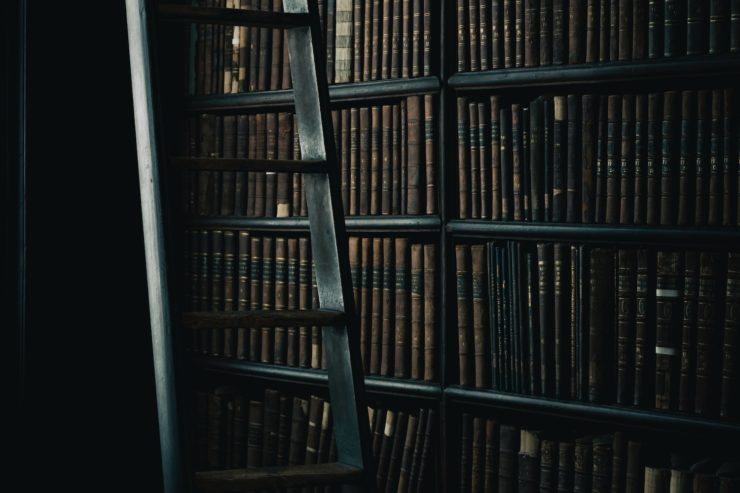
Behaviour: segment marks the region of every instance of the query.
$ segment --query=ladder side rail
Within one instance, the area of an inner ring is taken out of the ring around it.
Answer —
[[[160,189],[150,61],[150,52],[146,0],[126,0],[127,25],[131,71],[141,201],[151,329],[162,468],[164,491],[168,493],[178,493],[186,490],[183,474],[177,407],[173,338],[168,291],[162,208]]]
[[[364,386],[364,379],[359,352],[359,333],[350,275],[347,236],[339,190],[339,173],[330,115],[328,86],[324,64],[319,47],[320,41],[319,20],[316,2],[305,0],[283,0],[284,12],[308,12],[313,20],[310,27],[291,28],[288,32],[289,52],[297,122],[302,159],[326,160],[327,174],[303,175],[311,234],[312,256],[315,262],[317,287],[321,309],[343,310],[348,316],[347,327],[324,327],[322,332],[327,364],[328,378],[339,462],[363,468],[368,479],[367,486],[372,489],[375,480]]]

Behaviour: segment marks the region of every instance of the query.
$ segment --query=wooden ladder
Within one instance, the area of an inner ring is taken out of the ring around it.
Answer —
[[[339,189],[339,170],[333,138],[326,72],[323,66],[319,18],[316,0],[283,0],[283,13],[161,4],[150,14],[147,0],[127,0],[126,4],[142,210],[162,464],[165,492],[170,493],[193,490],[192,476],[186,469],[178,415],[172,330],[249,327],[322,326],[338,462],[327,464],[201,472],[194,475],[194,489],[210,491],[240,491],[340,483],[345,491],[374,491],[375,485],[371,455],[368,417],[364,397],[364,383],[359,353],[359,333],[350,277],[346,233]],[[211,312],[184,313],[181,320],[172,321],[168,293],[161,192],[157,154],[156,125],[160,119],[155,114],[150,47],[150,22],[148,13],[156,20],[287,29],[291,70],[302,161],[167,157],[171,168],[185,170],[297,172],[305,173],[304,179],[320,309],[295,311]]]

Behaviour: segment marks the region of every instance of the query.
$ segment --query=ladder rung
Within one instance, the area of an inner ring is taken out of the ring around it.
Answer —
[[[192,329],[263,327],[326,326],[341,326],[346,324],[346,318],[344,313],[331,310],[282,310],[278,311],[268,310],[255,310],[253,311],[216,312],[188,312],[183,314],[183,323],[185,328]]]
[[[325,161],[317,160],[244,159],[228,158],[187,158],[178,157],[169,159],[173,164],[182,169],[199,170],[232,171],[285,172],[308,173],[326,173],[328,169]]]
[[[287,13],[240,9],[208,8],[166,3],[158,5],[158,10],[162,20],[171,21],[229,25],[275,28],[290,28],[310,25],[310,18],[308,14],[302,13]]]
[[[303,465],[276,467],[200,472],[196,473],[195,481],[197,489],[212,492],[227,492],[256,490],[264,488],[274,489],[298,486],[326,485],[348,483],[362,479],[362,469],[340,463],[327,463],[325,464]]]

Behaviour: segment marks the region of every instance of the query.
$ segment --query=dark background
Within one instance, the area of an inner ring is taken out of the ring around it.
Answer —
[[[43,485],[72,486],[75,491],[161,491],[161,481],[145,271],[124,1],[110,2],[28,2],[28,329],[27,375],[20,431],[23,465],[28,468],[22,491],[40,491]]]

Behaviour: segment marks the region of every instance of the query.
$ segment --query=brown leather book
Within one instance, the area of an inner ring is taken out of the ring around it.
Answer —
[[[247,133],[248,137],[247,144],[247,158],[252,159],[257,159],[257,134],[256,115],[248,115],[247,118],[248,123],[247,128]],[[256,177],[257,173],[253,172],[247,172],[247,202],[245,210],[245,214],[248,216],[255,216],[256,196]]]
[[[604,30],[604,35],[606,39],[606,46],[604,50],[605,57],[602,61],[614,61],[618,60],[619,52],[619,0],[603,0],[602,6],[606,7],[608,12],[605,18],[606,22],[602,25]]]
[[[381,185],[379,214],[387,215],[391,213],[391,162],[392,157],[391,152],[392,124],[392,114],[390,105],[383,105],[381,111],[381,133],[380,156],[382,161],[381,168],[381,175],[380,179]]]
[[[288,238],[287,243],[286,280],[286,286],[287,310],[297,310],[299,297],[298,288],[298,265],[299,261],[298,248],[298,238]],[[286,365],[295,367],[298,366],[299,346],[299,341],[298,328],[295,326],[287,328],[286,357]]]
[[[494,491],[497,483],[498,465],[498,457],[499,453],[498,448],[499,441],[497,424],[495,420],[490,418],[485,420],[485,444],[483,474],[483,491],[487,492]]]
[[[597,156],[597,137],[596,132],[599,128],[596,124],[598,112],[599,95],[582,95],[581,141],[581,222],[588,224],[593,223],[595,219],[595,182],[597,166],[596,160]]]
[[[377,469],[376,478],[378,490],[384,490],[387,478],[389,463],[393,445],[393,439],[395,432],[397,421],[401,413],[396,412],[391,410],[387,410],[385,418],[385,422],[382,433],[382,440],[377,458]]]
[[[291,113],[281,112],[278,116],[277,155],[277,159],[292,159],[291,147],[293,126]],[[291,194],[290,185],[292,180],[289,173],[279,172],[276,178],[276,217],[287,217],[295,212],[291,210]]]
[[[697,299],[699,287],[699,262],[698,251],[686,251],[684,257],[684,278],[681,343],[681,355],[678,400],[678,410],[686,412],[693,412],[694,406],[694,392],[696,336]]]
[[[501,141],[500,118],[500,100],[498,96],[490,96],[490,167],[491,199],[490,216],[492,220],[500,220],[502,217],[501,181],[502,177],[501,172]]]
[[[407,151],[408,155],[407,162],[407,213],[410,215],[420,214],[424,207],[420,193],[420,189],[422,170],[423,149],[424,141],[423,132],[422,101],[420,96],[411,96],[407,98]]]
[[[481,172],[480,165],[480,151],[478,126],[479,128],[477,102],[470,102],[468,106],[469,118],[469,128],[468,126],[469,140],[470,168],[470,197],[471,201],[470,214],[471,218],[477,219],[481,218],[481,184],[480,176]]]
[[[659,166],[661,134],[661,111],[662,95],[659,93],[650,93],[648,96],[648,116],[647,139],[646,162],[646,213],[648,225],[655,225],[659,224],[660,212],[660,170]]]
[[[635,373],[634,388],[634,406],[644,406],[647,402],[647,388],[648,364],[651,360],[647,347],[648,325],[648,262],[647,251],[643,249],[638,249],[637,255],[636,299],[635,326],[635,344],[634,369]]]
[[[287,299],[288,295],[287,286],[287,243],[285,238],[279,237],[275,240],[274,279],[274,310],[285,310],[287,307]],[[276,364],[287,364],[287,332],[286,327],[277,327],[273,329],[274,335],[274,351],[273,362]]]
[[[612,385],[611,376],[614,329],[613,283],[614,275],[614,251],[606,248],[595,248],[590,251],[589,296],[589,335],[588,339],[589,353],[589,401],[600,403],[612,401],[608,396]]]
[[[524,54],[525,66],[530,67],[535,67],[540,65],[539,55],[540,53],[540,40],[539,35],[540,19],[539,20],[540,11],[539,0],[524,0],[524,19],[525,55]]]
[[[274,273],[275,261],[274,238],[270,237],[264,237],[262,243],[262,290],[261,309],[266,310],[272,310],[274,307],[275,296],[274,287]],[[274,351],[274,332],[272,328],[262,328],[261,333],[261,342],[260,361],[263,363],[273,363]]]
[[[264,173],[265,177],[265,208],[264,215],[268,217],[275,217],[277,212],[277,176],[276,172],[269,171]],[[266,139],[265,158],[269,160],[276,159],[277,155],[278,129],[277,113],[268,113],[266,116]]]
[[[511,108],[506,104],[500,111],[501,164],[501,219],[507,221],[512,219],[513,215],[513,180],[512,157],[512,142],[511,138],[512,120]],[[461,204],[467,202],[463,202],[461,197]],[[462,195],[462,188],[459,193]],[[465,217],[460,215],[461,218]]]
[[[490,13],[491,30],[490,33],[490,60],[489,69],[495,69],[502,68],[504,64],[503,53],[504,42],[503,37],[504,24],[503,9],[504,0],[492,0],[488,6]]]
[[[435,281],[437,249],[435,244],[430,243],[423,246],[424,253],[423,276],[424,309],[423,313],[424,319],[424,339],[423,343],[424,353],[423,361],[424,365],[423,377],[425,381],[435,381],[437,377],[436,374],[436,342],[437,338],[436,307],[436,283]]]
[[[363,59],[362,66],[362,81],[367,81],[371,80],[372,68],[372,59],[373,47],[372,28],[374,16],[374,3],[379,0],[364,0],[363,18],[364,24],[360,27],[363,31],[363,36],[362,55]]]
[[[523,161],[522,137],[523,131],[523,121],[522,106],[519,104],[511,104],[511,133],[512,181],[513,217],[514,221],[520,221],[524,220],[524,197],[522,173]]]
[[[425,168],[424,172],[426,188],[426,197],[425,201],[426,207],[426,214],[437,214],[437,195],[436,184],[437,180],[435,166],[435,151],[434,153],[435,141],[434,96],[427,93],[424,97],[424,140],[425,144],[424,148]]]
[[[740,413],[740,402],[736,391],[739,377],[738,362],[737,358],[740,333],[740,255],[736,252],[728,253],[725,297],[724,324],[722,354],[721,385],[720,415],[727,418],[736,418]]]
[[[352,42],[352,47],[353,51],[352,60],[352,71],[351,76],[348,81],[358,82],[362,81],[363,67],[364,58],[363,57],[364,35],[364,23],[363,16],[370,14],[364,12],[362,0],[352,0],[353,8],[352,23],[353,21]]]
[[[645,0],[632,0],[632,45],[632,60],[641,60],[646,58],[648,45],[647,41],[648,25],[648,2]]]
[[[216,312],[223,311],[224,282],[224,232],[219,229],[211,231],[211,262],[209,266],[209,276],[211,283],[210,310]],[[220,328],[215,328],[210,330],[211,334],[211,344],[209,352],[212,356],[223,356],[224,346],[224,329]]]
[[[298,308],[301,310],[309,309],[311,304],[311,270],[310,247],[308,238],[303,237],[298,239],[299,258],[298,265]],[[311,351],[309,328],[305,326],[299,326],[298,331],[299,337],[298,366],[302,368],[306,368],[310,367]]]
[[[526,430],[521,430],[520,435],[520,445],[518,457],[518,491],[521,493],[534,493],[539,491],[540,450],[540,441],[539,432]]]
[[[233,311],[235,307],[236,260],[235,255],[236,248],[234,231],[224,231],[223,236],[223,311]],[[233,358],[236,354],[236,342],[234,328],[227,328],[223,330],[223,356]]]
[[[694,395],[694,410],[697,414],[708,415],[716,410],[716,398],[712,397],[716,394],[716,382],[719,369],[716,363],[716,356],[718,349],[718,327],[720,323],[721,304],[721,267],[719,254],[714,252],[701,252],[699,258],[699,283],[696,319],[696,385]]]
[[[384,263],[383,238],[372,238],[372,264],[370,268],[370,282],[369,289],[371,294],[369,307],[370,313],[369,326],[373,343],[378,341],[380,344],[375,353],[376,346],[372,343],[371,348],[371,370],[372,372],[373,362],[377,359],[379,365],[378,370],[381,375],[389,375],[392,370],[392,360],[389,353],[392,349],[391,347],[393,334],[389,331],[383,331],[383,271]]]
[[[738,168],[738,156],[736,153],[739,145],[737,116],[735,96],[735,90],[732,88],[723,89],[723,133],[722,140],[723,144],[722,155],[723,184],[722,201],[722,224],[725,226],[736,225],[736,220],[735,215],[737,204],[733,203],[737,198],[737,191],[735,188],[738,179],[735,175]]]
[[[721,225],[722,203],[722,165],[721,161],[722,143],[722,126],[723,92],[720,90],[712,90],[712,97],[710,135],[709,176],[708,199],[708,225]]]
[[[353,215],[358,214],[359,208],[359,185],[360,163],[359,130],[359,109],[354,107],[349,110],[350,116],[349,168],[349,205],[348,214]]]
[[[395,345],[394,376],[398,378],[409,378],[409,345],[410,333],[409,322],[409,279],[410,275],[409,268],[409,249],[408,238],[395,238],[395,245]]]
[[[572,64],[583,63],[585,60],[585,15],[585,4],[582,2],[569,2],[568,42],[568,63]]]
[[[677,225],[688,225],[693,219],[693,214],[691,210],[693,206],[693,197],[691,193],[692,181],[693,175],[690,168],[694,161],[693,148],[694,143],[692,138],[694,122],[696,118],[695,112],[696,102],[696,91],[682,91],[682,105],[680,131],[681,131],[678,185],[678,190]]]
[[[402,15],[401,19],[402,29],[401,67],[401,77],[408,78],[412,76],[411,59],[412,51],[413,49],[411,45],[412,41],[412,20],[413,15],[412,4],[412,0],[402,0]]]
[[[390,77],[391,61],[391,40],[392,0],[382,0],[382,24],[380,29],[381,33],[381,52],[380,71],[378,75],[378,79],[387,79]]]
[[[263,438],[263,430],[264,406],[262,401],[249,400],[248,424],[247,439],[247,455],[246,464],[247,468],[256,468],[261,466],[262,460]]]
[[[660,225],[672,225],[676,223],[677,208],[676,199],[676,193],[679,171],[678,155],[676,141],[680,124],[679,113],[679,91],[668,91],[664,92],[663,111],[662,148],[660,191]]]
[[[271,29],[265,28],[259,28],[259,60],[257,68],[257,86],[256,90],[261,91],[265,91],[270,89],[271,61]],[[271,10],[271,0],[260,0],[259,5],[259,10],[266,11]]]
[[[677,393],[680,347],[679,349],[681,331],[680,326],[681,304],[683,292],[683,284],[680,274],[683,269],[682,254],[678,252],[659,251],[657,255],[656,310],[655,371],[656,376],[655,391],[655,408],[660,409],[675,409],[677,405]]]
[[[305,463],[306,444],[308,429],[308,420],[309,404],[307,400],[295,397],[293,400],[293,405],[291,422],[290,441],[288,460],[288,465],[297,465]]]
[[[361,265],[360,300],[358,304],[360,322],[361,352],[363,363],[365,373],[378,374],[380,370],[380,334],[378,331],[372,332],[371,319],[372,297],[372,274],[373,262],[372,239],[364,236],[361,240]]]
[[[635,325],[637,258],[636,251],[631,249],[619,249],[618,254],[618,273],[617,294],[618,298],[617,321],[617,359],[616,400],[617,404],[627,405],[632,403],[634,394],[633,389],[634,378],[633,371],[634,366],[633,361],[634,351]]]
[[[239,231],[238,246],[238,278],[237,311],[244,311],[250,308],[251,271],[250,266],[250,233],[246,231]],[[237,328],[236,358],[245,360],[248,356],[248,343],[249,345],[248,330],[245,328]]]
[[[270,389],[266,389],[264,399],[263,430],[262,445],[261,466],[273,466],[277,465],[278,433],[280,396],[278,391]]]
[[[591,436],[576,438],[574,449],[574,474],[573,493],[587,493],[592,492],[593,479],[592,474],[593,465],[592,438]]]
[[[350,109],[345,108],[338,111],[339,140],[336,142],[340,151],[339,155],[341,178],[341,193],[344,215],[350,215],[351,169],[350,165],[352,150],[350,142],[351,142]]]
[[[626,94],[622,96],[621,107],[621,140],[619,174],[620,183],[619,202],[619,224],[631,224],[633,216],[632,208],[634,200],[634,164],[635,144],[634,140],[635,130],[635,97],[631,94]]]
[[[515,11],[514,0],[501,0],[503,4],[503,66],[506,68],[510,68],[515,66],[515,26]]]
[[[489,329],[487,325],[488,317],[486,310],[486,292],[487,282],[485,245],[472,245],[471,249],[472,283],[472,299],[474,371],[474,378],[473,383],[476,388],[484,388],[489,386],[488,377],[490,373],[489,348],[488,335]]]
[[[250,274],[251,280],[249,300],[250,298],[250,310],[258,310],[262,309],[262,298],[263,292],[262,287],[263,277],[262,273],[263,263],[262,259],[263,251],[263,239],[252,237],[250,250],[251,254]],[[255,327],[249,327],[249,357],[250,361],[260,361],[261,341],[261,333],[259,328]]]
[[[634,153],[634,181],[633,190],[634,194],[633,211],[633,224],[645,224],[646,220],[646,151],[647,137],[646,133],[647,129],[647,100],[646,95],[642,94],[635,95],[635,122]]]
[[[517,465],[517,455],[520,444],[520,430],[516,427],[503,424],[500,429],[498,488],[499,493],[514,493],[517,489],[517,480],[518,476]]]
[[[393,0],[392,5],[391,43],[390,78],[398,78],[401,74],[401,60],[402,38],[402,26],[401,22],[402,16],[402,0]]]
[[[560,441],[558,444],[558,461],[557,484],[557,491],[560,493],[564,493],[573,491],[574,479],[574,444],[570,441]]]
[[[456,269],[456,283],[458,342],[459,370],[459,384],[467,386],[474,383],[474,376],[470,372],[472,365],[470,354],[472,341],[471,312],[471,298],[470,287],[471,283],[470,258],[470,247],[467,245],[455,245]]]
[[[423,346],[424,338],[424,304],[423,300],[424,294],[423,290],[424,284],[423,249],[424,245],[417,243],[411,244],[411,287],[410,291],[411,305],[411,354],[410,377],[413,379],[422,379],[424,370],[424,350]]]
[[[619,156],[620,128],[620,116],[621,96],[617,95],[611,95],[608,97],[607,110],[607,168],[605,221],[609,224],[615,224],[619,222],[620,188]]]
[[[398,484],[400,474],[400,470],[403,454],[403,449],[408,426],[409,414],[405,412],[398,412],[396,420],[396,425],[394,430],[392,447],[390,453],[385,483],[385,491],[396,491]]]
[[[371,157],[371,142],[370,127],[371,123],[370,108],[366,107],[359,108],[359,161],[360,165],[359,170],[359,198],[357,214],[365,215],[369,214],[370,200]]]
[[[515,62],[515,67],[525,67],[525,17],[524,0],[514,0],[514,26]]]
[[[417,431],[419,420],[416,416],[409,414],[408,417],[405,437],[403,437],[403,447],[402,454],[400,458],[400,466],[397,481],[388,486],[396,485],[395,491],[409,491],[410,476],[412,465],[413,453],[416,445]],[[394,488],[387,488],[387,491],[394,491]]]
[[[395,287],[394,283],[395,265],[395,252],[393,238],[382,238],[382,270],[381,274],[382,297],[382,322],[381,326],[382,352],[383,356],[388,361],[387,365],[391,366],[391,355],[392,351],[390,346],[385,346],[386,342],[392,346],[394,340],[395,318],[396,313],[395,306]],[[381,371],[383,367],[383,359],[381,359]]]
[[[402,139],[402,134],[405,130],[405,122],[402,118],[402,106],[404,103],[402,100],[401,104],[394,104],[392,107],[392,136],[391,140],[392,152],[391,187],[391,214],[396,215],[401,215],[404,205],[402,202],[401,185],[401,169],[405,165],[404,156],[406,156],[405,142]]]
[[[411,61],[411,77],[418,77],[423,75],[423,53],[424,49],[423,42],[423,21],[422,0],[413,0],[412,33]]]
[[[370,163],[369,206],[368,213],[371,215],[379,215],[381,212],[382,178],[382,164],[383,158],[381,154],[381,145],[382,129],[381,110],[380,106],[375,105],[371,107],[371,111],[370,116],[371,120],[370,137]]]
[[[612,457],[612,443],[613,439],[611,435],[602,435],[594,437],[592,445],[592,493],[611,493],[611,472],[613,458]]]
[[[594,62],[599,60],[599,4],[599,0],[587,0],[585,10],[585,62],[588,63]]]
[[[283,42],[284,34],[282,29],[272,29],[269,30],[271,37],[271,45],[269,86],[269,90],[277,90],[282,88],[282,74],[283,62],[282,58],[283,52]],[[272,11],[278,12],[282,10],[282,2],[279,0],[272,0]]]
[[[485,71],[491,69],[490,60],[490,30],[489,26],[490,16],[490,2],[484,1],[479,1],[479,8],[477,14],[479,31],[478,35],[479,67],[481,71]]]
[[[458,155],[458,218],[465,219],[471,217],[469,212],[470,176],[469,142],[468,135],[470,126],[467,100],[464,98],[457,98],[457,133]]]
[[[479,34],[480,30],[479,17],[479,0],[466,0],[468,10],[467,15],[467,29],[468,33],[467,42],[467,48],[468,52],[466,55],[469,61],[469,71],[480,71],[480,53]]]

